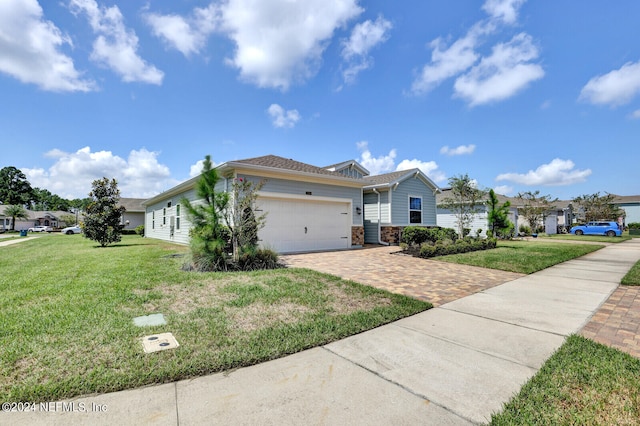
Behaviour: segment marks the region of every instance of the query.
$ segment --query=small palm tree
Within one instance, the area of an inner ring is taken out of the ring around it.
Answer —
[[[12,221],[11,230],[15,230],[15,226],[16,218],[27,219],[28,217],[27,211],[22,206],[18,205],[9,205],[5,210],[5,215],[11,217]]]

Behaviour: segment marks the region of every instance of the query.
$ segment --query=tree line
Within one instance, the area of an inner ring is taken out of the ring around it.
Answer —
[[[52,194],[49,190],[31,186],[24,173],[13,165],[0,169],[0,203],[6,205],[12,205],[21,206],[27,210],[40,211],[48,210],[51,211],[62,211],[71,212],[75,209],[84,210],[91,200],[89,198],[68,200],[61,197],[56,194]]]

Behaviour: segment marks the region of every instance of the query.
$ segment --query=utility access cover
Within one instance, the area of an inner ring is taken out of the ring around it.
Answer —
[[[173,349],[178,347],[179,345],[172,333],[162,333],[143,337],[142,342],[145,353],[151,353],[169,349]]]
[[[166,321],[162,313],[154,314],[145,316],[135,317],[133,320],[134,324],[139,327],[148,326],[165,325]]]

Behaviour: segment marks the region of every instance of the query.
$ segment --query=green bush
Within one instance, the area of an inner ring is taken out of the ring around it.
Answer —
[[[421,257],[425,258],[471,252],[475,251],[491,249],[497,247],[497,241],[495,238],[477,239],[470,238],[458,240],[455,243],[440,241],[433,243],[426,242],[421,245],[418,255]]]
[[[275,269],[283,266],[278,262],[278,253],[270,249],[256,249],[247,251],[241,254],[235,267],[235,269],[242,271],[249,271],[267,269]]]
[[[428,228],[415,226],[410,226],[403,229],[401,238],[401,242],[410,246],[419,246],[425,242],[430,242],[434,243],[437,241],[448,239],[454,242],[458,237],[456,231],[450,228],[432,227]]]
[[[143,237],[144,237],[144,225],[140,225],[135,228],[135,233]]]
[[[627,225],[629,229],[640,229],[640,222],[632,222]]]
[[[519,228],[519,232],[525,235],[531,235],[531,228],[527,226],[523,225],[520,225]]]

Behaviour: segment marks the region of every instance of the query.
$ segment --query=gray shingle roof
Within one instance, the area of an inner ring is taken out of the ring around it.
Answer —
[[[364,181],[371,185],[386,184],[397,180],[403,177],[412,172],[411,170],[405,170],[401,171],[398,171],[379,175],[369,176],[363,178]]]
[[[264,156],[228,162],[235,164],[246,164],[264,167],[296,171],[330,176],[334,176],[344,178],[345,176],[339,173],[330,171],[319,167],[286,158],[273,155]]]

